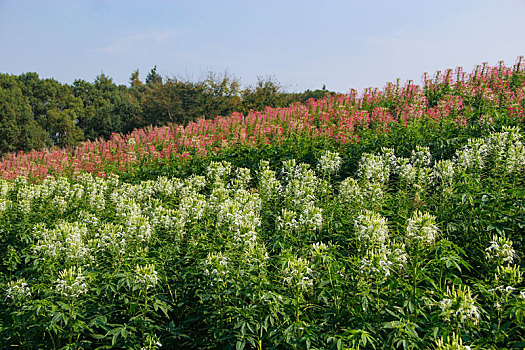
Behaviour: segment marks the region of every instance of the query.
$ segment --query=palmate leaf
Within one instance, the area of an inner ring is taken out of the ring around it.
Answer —
[[[165,302],[158,299],[155,299],[153,306],[154,310],[157,311],[160,309],[163,313],[164,315],[168,317],[169,306]]]
[[[110,330],[107,334],[107,335],[112,336],[112,346],[114,346],[118,343],[119,339],[120,338],[121,338],[125,341],[130,334],[130,333],[134,333],[138,330],[134,327],[126,324],[124,324]]]
[[[67,326],[67,323],[69,319],[63,312],[58,312],[52,317],[51,322],[51,326],[57,325],[60,321],[63,321]]]

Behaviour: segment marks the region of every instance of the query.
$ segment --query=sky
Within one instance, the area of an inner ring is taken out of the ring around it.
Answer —
[[[469,71],[485,61],[494,66],[503,60],[507,66],[514,64],[518,56],[525,55],[525,0],[519,0],[282,0],[57,0],[0,0],[0,73],[17,74],[34,71],[42,78],[53,78],[65,84],[79,79],[93,82],[100,73],[110,76],[115,83],[129,85],[130,74],[138,68],[142,81],[155,65],[162,76],[194,81],[205,78],[209,71],[222,75],[226,73],[240,80],[243,86],[253,86],[259,77],[276,81],[287,91],[300,91],[323,88],[344,93],[356,88],[359,92],[368,87],[381,88],[388,82],[412,80],[420,84],[423,72],[433,74],[437,71],[460,66]]]

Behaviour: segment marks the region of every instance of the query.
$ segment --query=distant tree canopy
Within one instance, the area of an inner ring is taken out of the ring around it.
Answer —
[[[234,112],[247,113],[251,110],[263,110],[266,106],[275,107],[282,107],[298,102],[305,102],[311,98],[322,98],[329,92],[324,89],[294,93],[285,92],[280,84],[273,79],[259,77],[257,84],[253,87],[242,87],[239,80],[227,73],[219,74],[210,72],[205,78],[197,82],[160,76],[155,65],[146,76],[145,83],[141,82],[138,69],[131,74],[129,82],[131,86],[116,85],[111,78],[103,73],[96,77],[93,83],[82,80],[76,80],[70,85],[61,83],[53,79],[41,79],[37,73],[30,72],[19,75],[0,74],[0,154],[22,150],[26,151],[46,147],[73,147],[83,141],[109,137],[113,133],[128,133],[135,129],[150,125],[159,126],[171,123],[185,124],[200,118],[213,118],[219,115],[226,116]]]

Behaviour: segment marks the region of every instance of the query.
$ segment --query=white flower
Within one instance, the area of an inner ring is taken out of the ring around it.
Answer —
[[[280,196],[282,190],[280,182],[276,179],[276,171],[270,170],[268,161],[264,161],[262,160],[259,165],[259,171],[258,175],[259,179],[258,190],[262,199],[266,201],[277,198]]]
[[[35,236],[39,239],[34,249],[36,253],[40,254],[45,258],[51,258],[66,259],[82,261],[90,258],[90,250],[87,246],[87,228],[84,224],[77,222],[71,223],[67,222],[58,223],[54,229],[46,229],[43,224],[36,225],[34,229]]]
[[[158,283],[158,275],[153,264],[149,264],[144,266],[136,265],[135,271],[134,284],[134,289],[138,289],[142,291],[146,291],[155,287]]]
[[[283,162],[282,172],[286,185],[283,189],[282,193],[286,203],[294,207],[300,207],[306,203],[315,202],[319,183],[319,179],[315,176],[315,172],[309,168],[309,164],[302,164],[296,165],[295,159]]]
[[[4,200],[13,189],[15,185],[15,182],[11,181],[3,180],[5,179],[0,179],[0,198],[4,198]]]
[[[227,178],[231,173],[232,170],[231,163],[227,162],[211,162],[207,169],[206,175],[210,182],[214,184],[221,183],[227,183]]]
[[[447,320],[454,319],[461,323],[467,322],[471,322],[474,324],[478,324],[481,317],[479,310],[475,302],[475,297],[472,297],[470,287],[462,285],[458,287],[454,285],[452,288],[448,288],[444,295],[446,297],[437,303],[442,311],[442,316]]]
[[[370,246],[383,243],[387,240],[388,236],[388,230],[387,219],[383,217],[379,214],[375,212],[365,210],[360,214],[354,222],[354,226],[357,240],[361,241]]]
[[[31,211],[32,207],[32,203],[40,197],[41,193],[42,186],[31,184],[22,184],[22,181],[21,184],[18,188],[17,196],[18,208],[19,211],[25,214],[27,214]]]
[[[163,176],[159,176],[153,185],[153,188],[157,193],[167,197],[173,196],[178,193],[179,193],[184,184],[180,179],[174,178],[169,179]]]
[[[186,189],[185,189],[187,193],[197,192],[202,189],[206,186],[206,177],[197,175],[193,175],[186,179],[185,183]]]
[[[298,223],[301,228],[308,230],[317,230],[321,228],[323,223],[323,218],[322,213],[323,209],[315,206],[312,202],[308,203],[305,203],[302,213],[299,216]]]
[[[0,199],[0,213],[1,213],[9,209],[12,205],[12,201],[7,199]]]
[[[408,240],[415,243],[420,243],[427,246],[433,244],[436,238],[439,231],[435,221],[437,219],[428,213],[421,213],[420,211],[416,211],[411,218],[407,219],[407,226],[406,231]]]
[[[82,294],[86,294],[88,290],[88,287],[85,281],[85,278],[82,273],[81,268],[72,267],[72,268],[64,270],[59,273],[59,277],[56,281],[56,291],[61,295],[65,297],[72,298],[78,298]]]
[[[106,206],[106,193],[108,189],[108,181],[102,178],[96,177],[88,173],[82,175],[80,183],[84,186],[84,195],[87,200],[89,208],[95,211],[99,212],[104,210]]]
[[[425,156],[420,154],[416,152],[412,160],[405,158],[398,158],[398,165],[396,171],[399,175],[400,179],[404,184],[409,186],[416,185],[425,188],[432,183],[431,168],[423,165],[429,163]]]
[[[381,147],[382,157],[385,161],[390,167],[393,171],[396,168],[397,164],[397,158],[396,156],[393,148],[391,148]]]
[[[292,256],[287,259],[284,265],[283,274],[283,280],[286,284],[290,286],[294,286],[302,290],[306,290],[313,286],[314,281],[313,277],[313,270],[309,266],[309,264],[307,260],[301,258],[301,257]]]
[[[430,166],[430,165],[432,158],[431,154],[428,147],[423,147],[418,145],[417,147],[416,145],[416,151],[412,150],[412,155],[410,160],[411,164],[418,168],[426,167]]]
[[[365,207],[376,210],[379,210],[382,206],[384,198],[383,184],[375,182],[368,182],[360,183],[356,180],[349,177],[341,182],[340,184],[338,197],[340,202],[346,205],[345,209],[353,211],[359,210],[361,208]]]
[[[507,263],[512,264],[515,255],[515,251],[512,247],[513,243],[512,241],[501,236],[494,235],[492,239],[491,244],[488,248],[485,249],[487,259],[490,261],[494,261],[498,264]]]
[[[125,233],[128,239],[141,242],[147,242],[151,237],[153,233],[153,229],[150,223],[148,218],[142,215],[134,215],[126,218],[122,223],[125,230]]]
[[[353,178],[349,177],[344,180],[340,183],[339,193],[339,197],[340,201],[344,203],[361,204],[363,201],[364,194],[357,180]]]
[[[454,164],[451,160],[440,160],[434,165],[432,174],[435,182],[444,186],[452,186],[454,178],[455,171]]]
[[[407,262],[407,255],[403,245],[394,245],[390,247],[382,244],[379,248],[374,248],[367,250],[366,255],[361,259],[360,274],[365,278],[374,278],[383,279],[391,275],[391,271],[398,271],[404,268]]]
[[[324,151],[319,160],[317,167],[320,172],[324,174],[329,174],[334,173],[338,171],[341,165],[342,160],[338,153],[336,152]]]
[[[390,164],[383,157],[376,155],[365,153],[361,158],[359,163],[358,174],[363,180],[371,182],[384,183],[388,180],[390,174]]]
[[[230,273],[229,268],[230,265],[228,257],[221,252],[210,252],[207,256],[202,265],[204,269],[204,275],[209,277],[211,281],[211,286],[215,282],[223,282]]]
[[[8,287],[6,291],[6,297],[14,301],[22,300],[31,296],[31,292],[29,287],[24,278],[14,281],[12,281],[8,283]]]
[[[297,213],[293,211],[283,208],[281,214],[277,219],[277,228],[280,230],[293,230],[299,228],[299,223],[297,220]]]
[[[235,171],[235,176],[231,181],[229,187],[235,189],[246,189],[248,186],[252,178],[250,173],[250,169],[246,168],[237,168]]]
[[[399,174],[400,179],[404,182],[408,184],[412,184],[416,183],[417,179],[417,169],[413,164],[409,163],[408,159],[404,158],[400,158],[399,161],[399,165],[397,169],[397,173]]]
[[[456,151],[456,155],[455,162],[459,167],[465,170],[470,169],[480,169],[484,168],[486,158],[489,152],[489,146],[486,144],[484,139],[468,139],[468,145],[462,149]]]
[[[201,194],[197,193],[188,193],[182,197],[181,202],[179,206],[179,210],[186,213],[188,218],[192,222],[197,222],[205,216],[207,204],[205,196]]]
[[[494,160],[497,168],[510,173],[525,167],[525,147],[521,140],[523,138],[518,127],[504,127],[503,132],[497,133],[491,133],[488,139],[488,144],[490,148],[490,153]]]
[[[451,299],[445,298],[446,299],[442,299],[439,303],[439,305],[443,312],[447,311],[451,306],[452,305],[452,301]]]
[[[118,224],[109,223],[105,223],[98,229],[96,242],[97,248],[101,251],[106,251],[115,252],[119,255],[124,254],[128,246],[129,240],[125,233],[123,226]]]
[[[243,189],[236,189],[233,194],[233,198],[227,198],[222,202],[218,204],[217,213],[218,228],[225,228],[234,233],[235,244],[244,243],[253,248],[256,243],[256,231],[262,222],[260,217],[261,201],[257,193],[252,193]]]

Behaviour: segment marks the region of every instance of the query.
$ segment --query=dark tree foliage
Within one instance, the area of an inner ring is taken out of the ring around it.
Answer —
[[[148,74],[146,78],[146,83],[149,84],[162,84],[162,82],[163,80],[161,75],[157,73],[157,66],[155,65]]]
[[[82,99],[84,107],[84,113],[79,120],[79,124],[84,131],[87,140],[91,140],[102,138],[107,138],[113,133],[131,132],[134,128],[143,126],[140,103],[135,88],[129,89],[123,86],[117,86],[110,78],[101,73],[95,80],[94,84],[80,80],[76,80],[73,85],[76,96]]]
[[[83,130],[77,125],[83,108],[81,99],[75,96],[71,86],[62,84],[53,79],[40,79],[36,73],[25,73],[18,77],[22,91],[31,106],[33,117],[40,127],[46,131],[48,138],[46,143],[50,146],[67,147],[74,146],[84,140]]]
[[[33,148],[40,148],[46,146],[46,135],[44,130],[38,125],[33,117],[30,104],[23,94],[16,77],[4,74],[0,74],[0,153],[5,153],[20,150],[29,150]]]
[[[139,71],[138,69],[134,71],[130,77],[130,85],[133,89],[133,87],[138,87],[142,85],[143,85],[139,78]]]
[[[281,85],[270,78],[264,79],[262,77],[258,77],[258,82],[254,88],[248,88],[242,92],[244,107],[249,110],[262,110],[267,106],[274,107],[278,107],[282,104],[280,102],[281,96]]]

